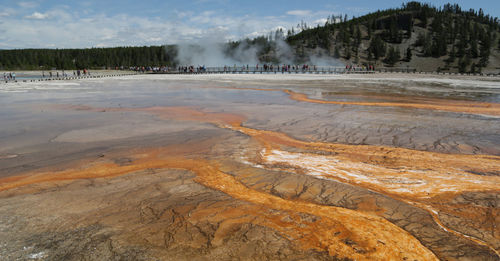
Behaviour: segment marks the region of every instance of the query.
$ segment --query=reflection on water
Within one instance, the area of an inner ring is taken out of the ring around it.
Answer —
[[[413,259],[456,258],[459,249],[472,249],[486,257],[498,255],[495,237],[489,232],[496,219],[477,222],[479,216],[494,216],[498,209],[490,207],[488,192],[497,195],[500,128],[497,82],[463,81],[440,79],[434,81],[391,78],[387,81],[331,77],[327,79],[253,77],[217,76],[144,76],[117,79],[7,84],[0,88],[0,191],[33,186],[55,186],[75,180],[115,177],[135,172],[174,168],[189,170],[196,174],[195,181],[209,189],[253,205],[240,217],[241,209],[230,212],[226,200],[216,202],[225,211],[213,213],[201,206],[197,217],[205,222],[227,223],[215,232],[221,245],[225,236],[232,233],[234,219],[248,220],[240,222],[272,229],[302,249],[313,249],[334,257],[363,259],[396,257]],[[301,184],[305,173],[328,183],[315,188],[313,182]],[[417,221],[411,220],[405,206],[422,211]],[[342,191],[323,196],[325,190],[343,183]],[[359,192],[370,193],[370,201],[360,202]],[[267,179],[252,187],[251,175]],[[275,178],[280,175],[294,178],[281,184]],[[177,221],[196,217],[196,215],[176,216]],[[336,204],[326,203],[345,192]],[[286,196],[282,190],[295,191],[295,196]],[[151,210],[158,221],[163,218]],[[162,187],[153,193],[163,193]],[[476,193],[461,199],[466,193]],[[304,213],[315,218],[306,219]],[[148,203],[158,199],[148,198]]]
[[[282,130],[297,137],[355,144],[391,145],[426,150],[449,152],[498,154],[500,125],[498,119],[464,114],[449,113],[427,109],[367,106],[352,106],[349,102],[387,103],[404,105],[418,103],[427,108],[434,106],[455,106],[460,111],[476,110],[486,100],[497,102],[499,88],[493,88],[496,82],[477,82],[477,87],[472,88],[453,82],[447,85],[443,83],[396,81],[368,83],[359,80],[303,81],[235,80],[231,79],[198,81],[194,78],[172,80],[167,76],[153,76],[144,78],[120,79],[91,79],[82,81],[22,83],[3,85],[0,89],[0,121],[3,125],[0,129],[0,151],[7,151],[10,146],[4,145],[15,140],[33,140],[33,145],[49,141],[61,133],[69,130],[101,125],[116,118],[116,116],[87,114],[83,111],[54,111],[49,108],[51,104],[64,104],[83,105],[102,108],[136,108],[160,106],[188,106],[216,112],[231,112],[247,116],[247,126],[276,130]],[[451,90],[458,93],[466,91],[468,99],[450,99],[443,90]],[[310,99],[298,97],[298,101],[289,99],[290,95],[282,91],[288,89],[298,95],[304,92]],[[322,100],[342,101],[346,104],[312,104]],[[497,110],[497,104],[485,105],[485,110]],[[41,140],[32,137],[45,136]],[[427,89],[436,90],[432,94]],[[22,144],[28,146],[29,141]]]

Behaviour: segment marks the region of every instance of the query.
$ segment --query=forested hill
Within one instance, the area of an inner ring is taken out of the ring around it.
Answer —
[[[326,25],[304,30],[297,34],[288,36],[287,40],[295,49],[298,55],[307,55],[318,50],[325,50],[328,55],[338,58],[348,63],[367,64],[376,64],[380,66],[412,67],[422,71],[428,71],[477,72],[481,71],[500,72],[500,26],[498,18],[489,16],[481,10],[462,10],[460,6],[448,4],[438,8],[429,5],[416,2],[408,2],[398,9],[392,9],[371,13],[361,17],[349,19],[337,17],[329,17]]]

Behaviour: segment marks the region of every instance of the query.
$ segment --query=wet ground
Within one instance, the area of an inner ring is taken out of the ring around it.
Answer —
[[[394,74],[356,75],[279,75],[150,75],[69,81],[1,84],[0,92],[0,259],[13,260],[45,259],[50,260],[157,259],[166,260],[261,259],[366,260],[499,260],[500,245],[500,79]]]

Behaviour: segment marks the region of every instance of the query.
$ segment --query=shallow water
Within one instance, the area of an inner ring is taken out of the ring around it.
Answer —
[[[294,235],[300,235],[313,241],[297,240],[302,249],[311,250],[342,258],[367,258],[398,249],[405,255],[409,250],[397,242],[413,242],[419,254],[444,258],[456,257],[446,249],[468,249],[469,254],[484,258],[495,256],[500,245],[496,237],[488,232],[495,219],[476,223],[480,215],[493,217],[497,214],[500,143],[500,82],[495,79],[456,79],[393,75],[357,76],[262,76],[206,75],[194,76],[145,75],[139,76],[54,82],[16,83],[0,85],[0,179],[0,194],[37,192],[44,202],[60,202],[44,190],[61,181],[107,179],[123,186],[124,191],[135,191],[133,182],[128,181],[128,174],[166,169],[186,169],[196,174],[195,181],[212,192],[221,192],[233,199],[272,209],[271,201],[279,201],[281,206],[274,209],[284,215],[302,212],[323,217],[324,224],[342,224],[341,218],[359,216],[358,225],[338,228],[354,235],[350,240],[379,250],[359,252],[357,246],[329,234],[316,235],[316,225],[302,223],[296,226],[276,221],[274,215],[252,210],[257,218],[249,223],[278,231],[294,242]],[[107,212],[99,204],[93,215],[114,230],[127,213]],[[38,225],[29,207],[19,208],[16,213],[10,207],[23,202],[24,198],[13,197],[9,204],[0,205],[5,212],[22,216]],[[391,242],[387,245],[374,242],[372,234],[364,234],[368,228]],[[401,233],[396,241],[382,231],[397,231],[401,228],[412,234]],[[418,221],[406,216],[408,207],[422,215]],[[326,197],[322,194],[332,186],[340,186],[337,192]],[[74,185],[85,195],[94,187]],[[136,200],[125,196],[110,204],[120,205],[122,200]],[[217,215],[217,223],[234,214]],[[160,191],[151,192],[152,186],[143,190],[169,198]],[[374,225],[363,220],[377,217],[378,223]],[[45,253],[58,252],[53,249],[37,248]],[[53,193],[66,193],[63,185]],[[280,174],[293,178],[282,182]],[[116,215],[116,221],[105,221],[110,216]],[[338,209],[329,209],[330,199]],[[231,237],[230,229],[220,233]],[[12,254],[12,246],[2,250]],[[101,191],[102,198],[113,197]],[[361,212],[342,212],[344,208]],[[29,230],[22,235],[33,236]],[[138,224],[130,218],[132,227]],[[321,212],[313,210],[320,205]],[[77,217],[75,225],[82,224]],[[336,196],[345,192],[344,198]]]
[[[77,81],[8,84],[0,89],[0,103],[2,107],[0,114],[0,154],[25,155],[31,146],[43,150],[43,144],[58,143],[57,137],[65,133],[82,129],[99,136],[99,131],[88,131],[92,129],[103,130],[103,135],[109,135],[105,130],[130,128],[134,130],[143,125],[152,130],[154,125],[161,125],[150,117],[129,112],[96,114],[85,110],[56,110],[53,105],[80,105],[101,108],[136,108],[162,106],[185,106],[213,112],[228,112],[246,116],[243,125],[259,129],[281,131],[300,139],[355,144],[385,145],[450,153],[478,153],[500,155],[500,122],[499,118],[470,114],[406,108],[325,104],[313,104],[289,99],[289,95],[281,91],[287,89],[306,94],[311,98],[321,100],[348,101],[410,102],[414,101],[435,103],[460,102],[498,102],[500,88],[490,88],[496,82],[479,82],[474,92],[468,87],[466,92],[456,80],[448,84],[417,80],[418,89],[412,81],[390,80],[386,85],[379,81],[370,83],[370,79],[338,79],[334,77],[329,81],[321,80],[296,81],[273,79],[244,79],[240,81],[230,78],[198,80],[191,78],[152,77],[107,80],[97,79]],[[467,94],[466,99],[452,100],[445,90]],[[131,131],[131,136],[147,135],[147,131]],[[434,89],[435,93],[429,93],[428,89]]]

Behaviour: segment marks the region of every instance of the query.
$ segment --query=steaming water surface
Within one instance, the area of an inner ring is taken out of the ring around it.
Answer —
[[[94,113],[83,110],[54,110],[53,105],[79,105],[102,108],[135,108],[161,106],[186,106],[214,112],[228,112],[244,115],[247,119],[245,125],[256,128],[283,131],[297,138],[355,144],[392,145],[418,149],[457,152],[456,145],[463,144],[473,147],[475,153],[489,153],[498,154],[500,126],[499,119],[476,115],[417,109],[346,105],[314,104],[288,99],[288,94],[281,91],[286,89],[307,94],[310,98],[335,101],[386,101],[411,102],[418,100],[426,102],[447,101],[500,102],[499,83],[494,81],[465,81],[438,79],[434,81],[415,79],[389,79],[385,82],[368,78],[356,79],[333,77],[324,79],[275,77],[242,76],[240,80],[230,75],[226,77],[197,79],[192,77],[147,76],[125,79],[30,83],[5,84],[0,87],[0,102],[2,106],[0,117],[2,124],[0,131],[0,153],[17,153],[13,148],[43,144],[68,131],[95,126],[108,126],[117,121],[133,129],[154,120],[149,116],[139,116],[135,113]]]

